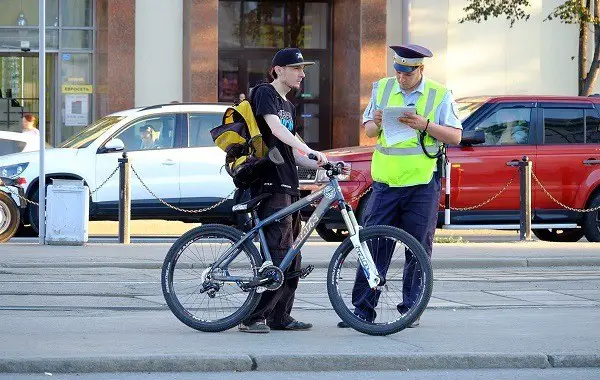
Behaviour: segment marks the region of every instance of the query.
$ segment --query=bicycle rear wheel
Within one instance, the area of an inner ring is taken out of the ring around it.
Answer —
[[[340,318],[350,326],[358,331],[371,335],[386,335],[398,332],[407,327],[422,314],[428,303],[432,292],[433,278],[431,263],[422,245],[413,237],[403,230],[389,226],[371,226],[361,230],[359,234],[361,243],[365,241],[384,281],[375,290],[370,288],[365,281],[356,282],[357,278],[364,279],[363,270],[358,261],[358,256],[349,238],[340,245],[334,254],[329,265],[327,287],[330,300],[334,309]],[[372,306],[365,308],[366,303]],[[402,294],[405,287],[406,294]]]
[[[180,321],[192,328],[207,332],[216,332],[229,329],[237,325],[254,310],[261,296],[255,289],[243,290],[238,283],[212,280],[211,274],[252,278],[256,276],[262,259],[256,247],[249,241],[240,246],[240,252],[225,269],[211,269],[211,265],[243,237],[242,232],[232,227],[221,225],[205,225],[189,231],[178,239],[170,249],[163,263],[161,279],[163,294],[169,308]]]

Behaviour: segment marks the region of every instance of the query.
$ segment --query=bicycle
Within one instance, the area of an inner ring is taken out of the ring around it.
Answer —
[[[173,244],[164,260],[161,278],[163,294],[169,308],[180,321],[192,328],[206,332],[219,332],[235,327],[251,313],[259,302],[262,292],[278,289],[282,284],[289,266],[330,206],[336,202],[350,235],[334,252],[327,273],[327,290],[332,306],[340,318],[357,331],[372,335],[388,335],[402,330],[419,318],[429,301],[432,290],[433,276],[430,261],[424,249],[416,239],[404,231],[390,226],[372,226],[364,228],[359,226],[352,209],[345,201],[336,176],[342,173],[342,165],[328,163],[322,167],[330,181],[320,189],[262,220],[258,219],[257,208],[271,194],[263,194],[233,207],[233,213],[251,213],[255,226],[246,234],[230,226],[216,224],[204,225],[188,231]],[[319,203],[303,227],[279,266],[273,265],[262,228],[320,199]],[[373,321],[364,320],[354,313],[352,293],[358,297],[365,296],[374,301],[376,317]],[[414,300],[402,300],[403,276],[409,276],[419,290]],[[354,284],[361,271],[369,283],[354,289]],[[254,239],[258,235],[263,256],[254,244]],[[301,273],[290,274],[304,276],[311,272],[310,266]],[[387,266],[383,255],[391,253],[391,260]],[[379,270],[374,262],[382,259]],[[404,251],[404,255],[395,255],[397,250]],[[398,274],[402,277],[398,279],[392,277]],[[404,264],[397,260],[406,259]],[[352,259],[347,259],[352,252]]]

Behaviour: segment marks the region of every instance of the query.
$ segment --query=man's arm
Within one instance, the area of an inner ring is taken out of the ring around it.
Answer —
[[[274,136],[287,145],[293,148],[305,153],[306,155],[313,154],[319,159],[315,162],[319,165],[325,164],[327,160],[326,156],[322,153],[309,148],[309,147],[294,136],[286,127],[282,125],[278,115],[269,114],[263,116]]]
[[[363,124],[365,128],[365,132],[368,137],[378,137],[381,131],[380,127],[382,118],[382,112],[377,106],[376,99],[378,88],[378,82],[374,82],[370,100],[363,114]]]

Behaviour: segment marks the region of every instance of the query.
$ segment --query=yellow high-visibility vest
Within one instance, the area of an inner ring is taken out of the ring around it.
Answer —
[[[430,183],[436,167],[436,159],[429,158],[423,152],[419,142],[419,131],[415,130],[415,138],[389,146],[382,131],[378,138],[376,148],[373,154],[371,169],[371,175],[374,181],[384,183],[392,187],[404,187]],[[415,105],[417,114],[425,117],[431,122],[435,122],[436,111],[446,95],[447,89],[437,82],[425,78],[424,92],[418,99]],[[401,107],[405,105],[403,93],[399,92],[392,95],[392,90],[398,79],[394,77],[380,79],[377,83],[377,106],[381,109],[388,107]],[[438,141],[427,134],[424,140],[426,149],[431,154],[435,154],[438,150]]]

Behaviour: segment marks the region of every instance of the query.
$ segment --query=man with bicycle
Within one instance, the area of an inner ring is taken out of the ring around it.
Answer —
[[[310,149],[296,134],[297,130],[295,122],[295,106],[285,97],[292,88],[299,89],[305,75],[304,68],[315,63],[305,61],[299,49],[295,48],[286,48],[277,52],[273,58],[270,73],[273,79],[271,83],[258,85],[250,93],[250,101],[260,130],[268,148],[278,148],[285,162],[274,170],[268,171],[262,183],[252,186],[251,191],[253,197],[265,193],[273,194],[261,203],[258,210],[259,218],[263,219],[299,200],[297,165],[315,169],[328,161],[323,153]],[[264,292],[258,305],[252,314],[239,325],[239,331],[254,333],[267,333],[271,330],[306,330],[311,328],[313,324],[297,321],[290,316],[299,277],[287,277],[292,272],[298,272],[301,267],[301,256],[297,255],[285,275],[285,280],[278,290]],[[300,232],[300,214],[298,212],[263,228],[274,265],[279,265],[293,242]],[[317,157],[316,162],[307,158],[310,153]]]
[[[404,230],[417,239],[431,258],[433,238],[436,226],[441,185],[438,158],[430,158],[437,152],[439,143],[458,144],[461,138],[462,128],[451,92],[441,85],[424,76],[424,57],[432,57],[431,51],[419,45],[389,46],[394,52],[395,77],[384,78],[374,83],[371,99],[363,115],[366,136],[378,138],[372,160],[371,173],[373,180],[372,192],[366,211],[365,226],[380,225],[390,225]],[[414,137],[391,145],[387,142],[382,129],[383,108],[398,107],[416,106],[416,113],[406,113],[397,120],[416,131]],[[375,321],[379,292],[369,289],[363,270],[358,270],[351,298],[358,318],[371,322]],[[416,279],[418,275],[414,260],[407,251],[403,274],[402,300],[397,307],[399,314],[405,314],[412,307],[419,293]],[[392,249],[374,258],[380,273],[386,273],[392,259]],[[338,323],[338,327],[350,327],[343,321]],[[419,325],[418,319],[410,327]]]

